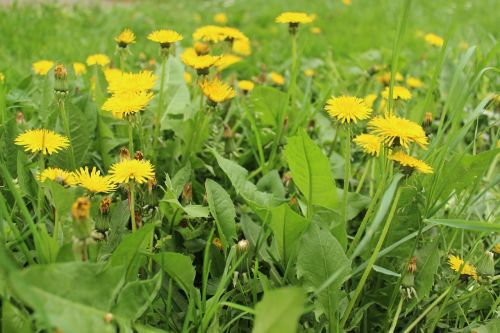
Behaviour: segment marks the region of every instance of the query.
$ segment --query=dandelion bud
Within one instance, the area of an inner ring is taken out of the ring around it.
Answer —
[[[68,92],[67,75],[67,71],[64,65],[60,64],[59,64],[55,66],[54,71],[54,75],[55,79],[54,88],[55,92],[61,94],[65,94]]]
[[[224,124],[224,129],[223,136],[225,139],[229,139],[233,137],[233,133],[231,128],[228,124]]]
[[[240,240],[237,244],[237,251],[241,253],[247,252],[249,247],[249,241],[244,239],[242,240]]]
[[[112,201],[111,197],[106,197],[101,200],[99,209],[101,214],[103,215],[107,215],[109,212]]]
[[[298,202],[296,197],[294,196],[292,196],[289,201],[289,205],[292,206],[296,205]]]
[[[148,181],[147,185],[148,187],[148,192],[151,193],[153,189],[157,184],[157,181],[155,176],[152,176]]]
[[[292,179],[292,175],[290,171],[283,173],[282,180],[283,184],[287,187],[289,186]]]
[[[60,64],[58,64],[54,69],[54,76],[56,80],[66,80],[67,78],[67,71],[64,65]]]
[[[134,213],[135,217],[135,221],[137,228],[141,228],[142,226],[142,216],[140,211],[139,210],[135,210]]]
[[[18,125],[23,124],[25,123],[25,119],[24,115],[22,111],[17,111],[16,114],[16,122]]]
[[[144,158],[144,154],[140,151],[136,151],[134,157],[137,160],[143,160]]]
[[[130,160],[130,153],[128,149],[124,147],[121,147],[119,153],[120,160],[121,162],[123,161]]]
[[[430,126],[432,124],[433,120],[433,116],[431,112],[426,112],[424,116],[423,126],[426,127]]]
[[[215,247],[219,250],[221,251],[223,250],[223,246],[221,241],[220,238],[216,237],[215,236],[212,242]]]
[[[209,49],[209,44],[207,43],[199,42],[195,42],[194,45],[194,49],[197,55],[200,56],[208,54],[210,50]]]
[[[408,272],[413,273],[417,272],[416,271],[417,265],[417,261],[416,256],[413,256],[410,261],[408,265]]]
[[[182,198],[184,202],[189,202],[191,201],[193,196],[192,187],[192,183],[190,182],[184,185],[182,193]]]
[[[111,323],[113,319],[113,314],[108,312],[109,313],[106,313],[104,317],[104,321],[107,323]]]
[[[73,203],[71,212],[74,219],[77,220],[83,220],[88,218],[89,217],[90,205],[90,201],[85,197],[80,197]]]
[[[485,251],[483,255],[480,259],[477,266],[477,273],[478,273],[483,276],[492,276],[496,273],[495,272],[493,253],[489,251]]]

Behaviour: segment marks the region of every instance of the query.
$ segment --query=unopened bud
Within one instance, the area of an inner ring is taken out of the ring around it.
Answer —
[[[111,197],[106,197],[101,200],[99,209],[101,214],[103,215],[107,215],[109,212],[112,201]]]
[[[54,89],[56,93],[60,93],[65,94],[68,92],[67,77],[67,71],[64,65],[60,64],[59,64],[55,66],[54,71],[55,82],[54,85]]]
[[[233,137],[233,133],[231,128],[228,124],[224,124],[224,129],[223,136],[225,139],[229,139]]]
[[[417,261],[416,256],[413,256],[410,261],[408,265],[408,272],[413,273],[415,273],[417,268]]]
[[[209,45],[208,43],[200,42],[195,42],[194,45],[194,49],[197,55],[200,56],[208,54],[210,50],[209,49]]]
[[[424,116],[423,126],[426,127],[430,126],[432,124],[433,120],[433,116],[431,112],[426,112]]]
[[[154,188],[155,186],[156,188],[157,182],[156,177],[154,176],[149,179],[147,184],[148,188],[148,192],[151,193]]]
[[[136,151],[134,157],[136,160],[140,160],[139,161],[144,159],[144,154],[140,151]]]
[[[113,320],[113,314],[108,312],[108,314],[107,312],[104,316],[104,321],[107,323],[111,323]]]
[[[240,240],[237,244],[237,251],[241,253],[248,251],[249,245],[249,241],[244,239],[242,240]]]
[[[184,185],[182,193],[182,198],[184,202],[189,202],[191,201],[193,196],[192,187],[192,183],[190,182]]]
[[[215,247],[219,250],[221,251],[223,250],[223,246],[221,241],[220,238],[216,237],[215,236],[212,242]]]
[[[23,124],[25,123],[25,119],[24,115],[22,111],[17,111],[16,114],[16,122],[18,125]]]
[[[88,218],[89,217],[90,205],[90,201],[85,197],[80,197],[73,203],[72,208],[72,210],[71,210],[73,218],[76,220],[84,220]]]
[[[124,147],[121,147],[119,153],[120,161],[130,160],[130,153],[128,149]]]
[[[289,171],[285,173],[284,173],[282,177],[282,181],[285,186],[288,187],[290,184],[292,180],[292,175],[290,171]]]

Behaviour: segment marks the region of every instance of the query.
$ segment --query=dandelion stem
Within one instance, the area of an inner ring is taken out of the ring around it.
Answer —
[[[371,168],[372,159],[369,159],[365,166],[363,173],[356,189],[356,193],[360,193],[361,190],[363,186],[367,175]]]
[[[129,205],[131,221],[132,229],[133,234],[135,232],[137,228],[135,218],[135,200],[134,195],[135,197],[134,187],[134,183],[135,182],[131,181],[129,183]]]
[[[394,217],[399,200],[402,191],[402,187],[399,187],[397,191],[387,219],[380,236],[375,248],[369,260],[366,268],[361,278],[359,283],[356,288],[353,296],[350,301],[342,318],[341,322],[341,326],[344,327],[348,319],[350,314],[358,299],[376,260],[379,253],[387,235],[390,226]]]
[[[60,224],[59,215],[57,211],[57,209],[55,209],[54,216],[54,223],[53,238],[57,243],[59,236]]]
[[[134,150],[133,135],[133,127],[132,122],[129,118],[128,123],[128,130],[129,148],[129,152],[130,154],[134,154]]]
[[[65,133],[70,143],[69,150],[70,158],[70,162],[72,170],[76,170],[76,163],[74,153],[73,146],[71,143],[71,135],[69,121],[67,111],[66,112],[64,97],[59,97],[58,100],[58,104],[65,131]]]
[[[348,192],[349,188],[350,168],[350,162],[351,156],[350,152],[351,140],[350,142],[351,130],[348,124],[346,127],[345,149],[344,162],[345,166],[344,171],[344,181],[343,194],[341,217],[345,227],[347,225],[348,217],[347,210]]]
[[[400,313],[401,313],[403,302],[403,297],[401,297],[398,305],[397,310],[393,319],[390,329],[388,333],[393,333],[396,327]]]
[[[39,178],[38,182],[39,186],[38,185],[37,215],[38,223],[42,223],[42,210],[44,195],[42,182]],[[45,163],[43,154],[41,151],[39,154],[39,173],[41,174],[45,167]]]
[[[160,87],[158,97],[158,105],[157,112],[155,120],[155,131],[153,139],[153,155],[156,156],[155,152],[157,147],[160,135],[160,130],[161,120],[163,108],[163,96],[164,92],[165,76],[166,64],[168,59],[168,55],[163,55],[161,67]]]

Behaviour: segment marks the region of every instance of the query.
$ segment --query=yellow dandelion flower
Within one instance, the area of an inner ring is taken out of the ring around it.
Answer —
[[[104,71],[104,75],[106,80],[108,83],[109,84],[110,82],[119,80],[123,74],[123,73],[120,69],[114,68],[106,68]]]
[[[443,38],[433,33],[427,33],[424,37],[424,39],[429,45],[438,47],[442,47],[444,43],[444,42]]]
[[[41,61],[34,62],[32,65],[33,72],[38,75],[45,76],[51,69],[54,65],[54,63],[53,61],[45,60],[39,60]]]
[[[151,90],[155,86],[157,78],[151,71],[142,71],[138,73],[118,73],[106,76],[108,83],[108,92],[115,94],[127,94]]]
[[[128,46],[130,44],[135,43],[135,35],[131,30],[127,28],[128,29],[124,29],[115,39],[119,47],[124,48]]]
[[[209,54],[210,50],[209,44],[204,42],[195,42],[193,45],[193,47],[197,55],[204,55]]]
[[[325,109],[329,114],[333,118],[335,118],[343,123],[350,123],[352,120],[355,124],[358,120],[367,119],[372,111],[372,109],[366,105],[363,99],[351,96],[342,96],[338,97],[331,97],[327,102]]]
[[[493,251],[498,254],[500,254],[500,243],[496,243],[494,246]]]
[[[86,72],[86,68],[85,64],[79,62],[75,62],[74,64],[73,62],[73,70],[75,74],[76,75],[78,76],[84,74]]]
[[[221,26],[209,25],[205,25],[207,26],[203,26],[196,29],[192,36],[194,40],[201,40],[206,42],[210,42],[217,43],[225,40],[227,36],[226,36],[224,31]]]
[[[33,130],[29,130],[19,135],[15,140],[15,144],[20,146],[24,146],[25,151],[29,151],[35,153],[39,151],[45,155],[49,155],[57,152],[62,149],[67,148],[70,144],[68,138],[64,136],[49,130],[43,129],[35,129]]]
[[[183,77],[184,75],[184,79],[187,84],[191,84],[192,82],[192,77],[190,73],[186,72],[184,72]]]
[[[199,74],[207,74],[210,67],[214,66],[220,58],[220,56],[204,55],[200,55],[202,56],[197,55],[193,48],[188,48],[181,54],[181,60],[188,66],[198,71]]]
[[[162,48],[169,48],[171,44],[175,43],[182,40],[183,36],[175,31],[173,30],[167,29],[164,29],[160,30],[154,31],[149,34],[147,38],[152,41],[156,42],[160,44]]]
[[[40,181],[43,182],[48,179],[59,183],[63,185],[72,186],[76,185],[77,181],[72,172],[64,170],[57,168],[49,167],[42,171],[40,175],[39,176]]]
[[[215,65],[217,69],[219,72],[231,66],[232,65],[237,63],[241,61],[242,59],[241,57],[231,54],[223,54],[216,63]]]
[[[242,80],[238,82],[238,88],[242,91],[246,93],[250,92],[254,89],[254,85],[255,86],[253,82],[248,80]]]
[[[0,83],[3,83],[5,80],[5,76],[1,71],[0,73]]]
[[[308,68],[310,69],[305,69],[304,72],[305,76],[309,77],[313,77],[315,75],[315,71],[316,70],[312,69]]]
[[[74,173],[76,182],[82,187],[93,193],[108,193],[113,191],[116,189],[116,185],[113,182],[110,176],[102,176],[99,171],[94,166],[90,172],[89,167],[80,168],[80,169]]]
[[[374,103],[377,98],[377,95],[375,94],[369,94],[364,97],[364,99],[365,103],[368,107],[373,108]]]
[[[96,65],[103,66],[103,67],[108,65],[110,64],[110,60],[108,56],[104,54],[95,54],[87,57],[86,62],[88,66]]]
[[[347,6],[351,5],[352,1],[353,0],[342,0],[342,3]]]
[[[414,88],[419,88],[423,86],[423,85],[422,81],[417,78],[411,76],[407,78],[406,82],[409,87]]]
[[[285,81],[285,79],[282,75],[278,73],[273,71],[274,72],[269,73],[269,77],[272,83],[276,84],[277,85],[284,85]]]
[[[114,117],[118,119],[137,113],[144,110],[153,97],[153,95],[151,92],[141,91],[142,92],[121,93],[113,95],[106,100],[102,106],[102,109],[105,111],[111,112]]]
[[[380,148],[382,144],[382,140],[378,136],[369,134],[361,134],[354,138],[353,141],[362,148],[365,153],[371,155],[378,156],[380,152]]]
[[[313,34],[320,34],[321,32],[321,28],[316,26],[315,27],[311,27],[310,30]]]
[[[242,39],[240,40],[235,40],[232,45],[232,51],[237,54],[244,56],[248,56],[251,54],[251,50],[250,41],[247,39]]]
[[[210,102],[215,103],[221,103],[234,97],[235,97],[235,93],[233,89],[226,83],[221,81],[217,77],[211,80],[206,79],[199,83],[204,95],[208,98]]]
[[[428,164],[405,153],[401,151],[396,152],[391,154],[388,158],[396,162],[405,168],[409,168],[411,170],[415,170],[421,173],[428,174],[433,173],[433,169]]]
[[[217,13],[213,18],[214,22],[220,24],[226,24],[228,21],[228,19],[225,13]]]
[[[231,27],[221,27],[220,29],[222,34],[225,36],[225,40],[233,41],[240,40],[248,40],[248,37],[244,35],[241,31],[235,28]]]
[[[377,81],[385,85],[389,85],[391,80],[391,72],[386,72],[381,74],[377,77]],[[395,78],[395,82],[404,80],[403,79],[403,77],[401,73],[397,72]]]
[[[410,143],[414,142],[423,148],[427,148],[428,140],[423,129],[420,125],[409,120],[392,115],[389,115],[385,117],[376,117],[370,120],[368,127],[373,133],[381,137],[386,144],[390,146],[396,145],[400,145],[408,149]]]
[[[460,272],[461,275],[467,275],[472,277],[477,280],[477,277],[476,268],[472,265],[464,262],[460,257],[452,255],[449,255],[448,259],[448,263],[451,269],[457,272]]]
[[[152,164],[147,160],[141,160],[131,159],[129,160],[123,160],[119,162],[112,165],[109,173],[112,181],[117,184],[122,184],[127,183],[131,181],[141,184],[147,182],[155,177],[154,168]]]
[[[280,23],[295,24],[304,23],[302,24],[307,24],[313,22],[314,18],[314,17],[305,13],[301,12],[285,12],[281,14],[275,19],[275,22]]]
[[[403,100],[407,100],[411,99],[412,95],[410,91],[405,87],[401,86],[394,86],[393,89],[393,99],[396,100],[398,99]],[[387,100],[389,96],[389,91],[390,87],[386,87],[382,93],[382,97]]]

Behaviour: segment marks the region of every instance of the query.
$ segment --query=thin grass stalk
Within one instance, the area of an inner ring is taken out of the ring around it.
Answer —
[[[342,221],[345,227],[347,226],[348,218],[347,209],[348,199],[349,183],[351,164],[350,165],[351,155],[350,149],[351,147],[351,129],[349,125],[346,125],[345,129],[346,131],[345,143],[344,162],[344,182],[343,191],[342,208],[341,213]]]
[[[167,55],[162,55],[161,73],[160,82],[160,89],[158,95],[158,105],[155,120],[155,127],[154,132],[152,150],[153,148],[153,156],[155,156],[156,161],[156,154],[155,154],[159,139],[160,135],[161,120],[163,109],[163,99],[165,80],[165,74],[168,57]]]
[[[129,181],[129,205],[130,213],[132,228],[132,232],[135,233],[137,229],[135,217],[135,185],[133,181]]]

